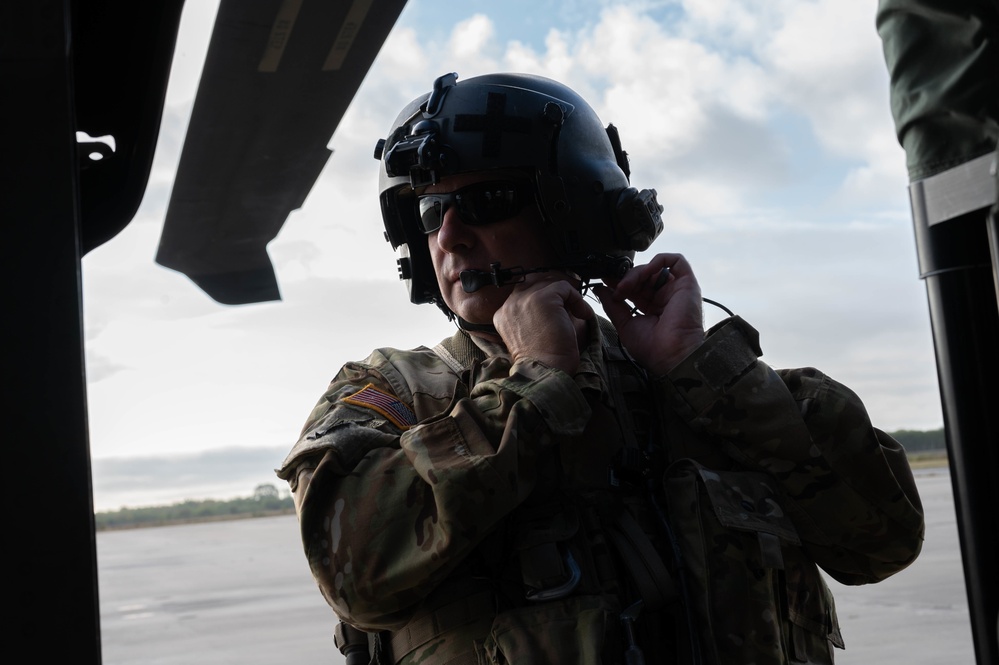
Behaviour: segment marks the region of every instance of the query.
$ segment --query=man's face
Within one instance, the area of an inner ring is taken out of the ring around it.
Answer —
[[[535,202],[532,198],[514,217],[479,225],[465,223],[455,204],[448,207],[444,214],[440,228],[427,236],[429,250],[442,296],[448,307],[465,321],[478,324],[491,324],[493,315],[507,298],[514,286],[487,286],[473,293],[465,293],[459,276],[462,271],[471,269],[489,272],[491,263],[499,261],[504,268],[521,267],[528,269],[555,265],[556,258],[542,229],[543,220]],[[423,194],[442,194],[455,192],[476,183],[505,179],[493,173],[473,173],[447,177],[426,189]]]

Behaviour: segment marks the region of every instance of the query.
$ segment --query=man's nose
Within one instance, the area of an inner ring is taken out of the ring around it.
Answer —
[[[437,242],[442,249],[450,253],[472,247],[475,243],[475,236],[474,229],[462,220],[456,207],[452,205],[447,207],[444,213],[441,226],[438,232]]]

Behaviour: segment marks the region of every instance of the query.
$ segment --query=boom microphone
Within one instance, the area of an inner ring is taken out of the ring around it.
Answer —
[[[490,271],[471,269],[461,271],[459,275],[463,290],[467,293],[473,293],[490,285],[498,287],[523,282],[528,274],[553,271],[562,271],[573,274],[583,274],[585,279],[596,276],[620,279],[632,266],[632,262],[628,257],[606,256],[596,256],[590,255],[581,264],[525,269],[519,266],[508,268],[502,268],[500,262],[490,263]]]
[[[500,287],[509,284],[523,282],[526,274],[549,271],[555,268],[541,268],[526,270],[520,267],[508,268],[501,268],[500,262],[494,262],[490,264],[490,272],[472,269],[461,271],[459,277],[463,288],[466,293],[473,293],[489,285]]]

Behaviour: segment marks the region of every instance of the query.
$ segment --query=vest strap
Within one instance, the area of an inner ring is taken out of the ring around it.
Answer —
[[[492,591],[486,590],[458,599],[423,616],[415,618],[399,631],[392,631],[390,641],[394,661],[398,662],[409,653],[451,630],[472,622],[484,616],[496,614],[495,598]]]
[[[629,576],[635,584],[647,610],[652,611],[662,610],[679,599],[672,577],[646,534],[627,510],[622,510],[616,527],[610,530],[610,537],[625,565]]]

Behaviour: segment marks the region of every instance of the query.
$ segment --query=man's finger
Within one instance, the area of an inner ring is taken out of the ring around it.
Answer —
[[[615,327],[619,329],[621,324],[631,317],[632,308],[630,304],[623,300],[617,298],[614,291],[607,287],[602,286],[595,286],[593,290],[599,299],[605,312]]]

